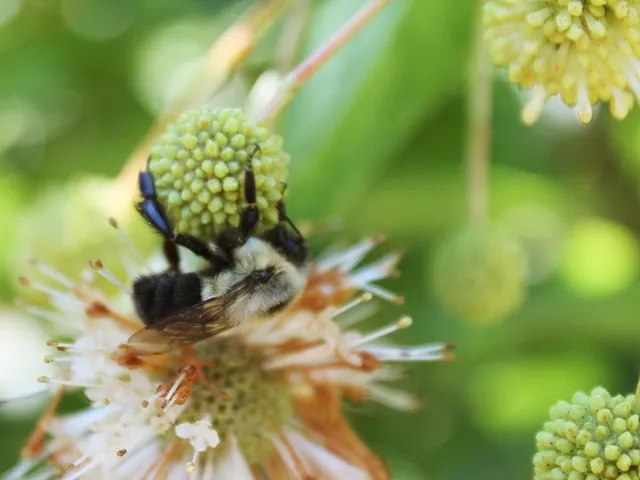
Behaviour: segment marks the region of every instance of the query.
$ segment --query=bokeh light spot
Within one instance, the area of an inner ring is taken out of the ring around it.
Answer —
[[[212,39],[205,39],[197,32],[210,31],[211,27],[196,21],[182,21],[170,25],[159,30],[150,35],[139,47],[137,57],[136,86],[140,97],[150,110],[157,113],[163,110],[176,97],[182,92],[187,82],[191,80],[198,69]]]
[[[561,273],[563,279],[570,288],[579,294],[587,296],[606,296],[615,294],[627,288],[634,280],[638,272],[639,260],[638,245],[632,233],[626,228],[621,225],[604,219],[591,218],[581,222],[574,226],[569,234],[562,262]]]
[[[45,390],[46,386],[36,381],[38,376],[46,374],[47,368],[42,359],[49,351],[46,345],[47,338],[43,330],[32,320],[16,311],[6,311],[0,311],[0,400],[17,398]]]
[[[511,359],[507,361],[486,364],[479,367],[470,382],[470,393],[467,402],[477,425],[488,433],[497,436],[509,433],[516,435],[536,429],[546,417],[549,406],[563,398],[570,398],[576,390],[589,390],[595,385],[601,384],[603,379],[613,380],[614,375],[607,371],[604,364],[595,359],[592,355],[575,352],[573,354],[549,355],[542,358]]]
[[[77,34],[90,39],[103,40],[116,37],[124,32],[131,24],[135,16],[137,2],[126,0],[111,0],[107,1],[97,0],[62,0],[62,14],[69,28]]]
[[[1,27],[9,23],[19,12],[21,8],[22,4],[22,0],[2,0],[0,3],[0,27]]]

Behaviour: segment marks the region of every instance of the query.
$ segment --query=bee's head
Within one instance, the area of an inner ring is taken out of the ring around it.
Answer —
[[[275,313],[292,304],[302,292],[307,280],[306,247],[302,244],[291,244],[287,254],[264,237],[251,237],[240,247],[234,253],[235,261],[232,269],[236,282],[245,282],[248,288],[247,293],[242,302],[243,306],[242,317],[250,317],[263,316]]]
[[[290,262],[297,266],[301,266],[305,264],[307,260],[308,254],[305,238],[296,229],[291,233],[284,225],[280,224],[263,233],[262,238],[272,246]]]

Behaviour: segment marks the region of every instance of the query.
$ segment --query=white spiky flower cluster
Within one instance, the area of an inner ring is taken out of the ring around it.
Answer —
[[[574,107],[581,123],[590,123],[593,114],[592,106],[600,101],[609,103],[612,116],[623,119],[634,104],[633,95],[640,99],[640,2],[636,0],[491,0],[484,3],[484,21],[489,49],[495,63],[506,68],[509,81],[527,89],[533,89],[533,94],[522,115],[524,122],[530,124],[536,121],[546,100],[557,94],[567,105]]]
[[[135,318],[127,282],[119,282],[100,261],[91,262],[92,272],[79,282],[72,281],[51,268],[35,263],[48,282],[22,278],[23,283],[47,296],[50,309],[31,307],[29,312],[57,326],[68,342],[53,341],[49,344],[60,352],[44,359],[60,369],[58,375],[40,378],[57,392],[52,406],[39,423],[24,451],[24,458],[4,477],[73,480],[106,477],[133,479],[191,478],[204,479],[253,480],[258,470],[268,479],[299,478],[321,478],[329,480],[389,479],[385,464],[359,439],[342,414],[342,399],[358,402],[370,399],[403,410],[417,407],[415,398],[384,383],[398,378],[398,370],[390,364],[401,361],[431,361],[451,359],[448,344],[437,343],[405,348],[379,343],[380,338],[411,324],[409,317],[368,334],[352,328],[371,315],[371,304],[362,303],[374,296],[398,302],[399,298],[373,283],[390,275],[399,257],[394,253],[364,267],[357,267],[381,239],[370,238],[348,249],[327,254],[316,261],[303,296],[293,308],[270,319],[244,324],[192,349],[154,357],[137,357],[122,346],[141,324]],[[71,415],[54,415],[55,403],[66,389],[83,389],[92,406]],[[105,278],[125,292],[116,298],[104,296],[100,284]]]

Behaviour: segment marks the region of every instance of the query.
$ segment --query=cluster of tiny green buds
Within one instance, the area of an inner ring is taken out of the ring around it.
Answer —
[[[274,224],[278,221],[277,203],[282,197],[284,182],[286,178],[289,155],[282,150],[283,142],[281,137],[269,134],[268,130],[252,121],[240,109],[213,109],[209,107],[203,107],[182,115],[175,124],[171,124],[152,149],[148,168],[154,177],[159,198],[178,233],[188,233],[204,238],[211,238],[225,228],[239,225],[241,210],[246,206],[243,190],[246,164],[249,156],[255,152],[252,163],[257,189],[256,203],[260,213],[259,230]]]
[[[235,437],[241,450],[251,463],[259,462],[272,453],[271,441],[269,435],[274,425],[283,425],[294,416],[293,403],[290,387],[284,379],[275,372],[266,371],[262,367],[263,360],[241,342],[233,339],[200,350],[200,358],[211,364],[203,368],[203,372],[209,381],[228,395],[228,399],[210,395],[211,391],[200,383],[195,384],[187,407],[181,414],[180,421],[195,422],[207,415],[211,417],[213,426],[224,443],[214,450],[213,455],[224,454],[229,438]]]
[[[551,96],[559,95],[566,104],[574,107],[581,123],[589,123],[592,117],[592,106],[599,101],[609,102],[612,116],[623,119],[633,105],[633,93],[640,98],[640,63],[640,0],[493,0],[484,2],[485,37],[495,64],[508,68],[508,81],[527,89],[534,88],[532,98],[523,110],[523,121],[528,124],[535,122],[539,116],[545,101]]]
[[[433,272],[435,292],[444,308],[450,312],[468,321],[480,323],[490,323],[498,321],[519,307],[525,297],[526,289],[526,272],[527,262],[524,250],[515,238],[500,230],[467,228],[456,235],[445,244],[436,257]]]
[[[575,393],[572,402],[560,401],[550,409],[550,421],[546,422],[543,429],[536,436],[537,452],[534,458],[534,480],[598,480],[602,479],[639,480],[640,450],[640,421],[635,394],[611,396],[606,389],[598,387],[588,395],[582,392]]]

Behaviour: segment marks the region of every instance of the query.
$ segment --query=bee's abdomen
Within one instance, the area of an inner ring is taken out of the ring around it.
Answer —
[[[176,274],[168,273],[163,273],[138,278],[133,285],[133,297],[136,310],[145,325],[151,325],[170,314],[201,302],[201,285],[197,273]]]

